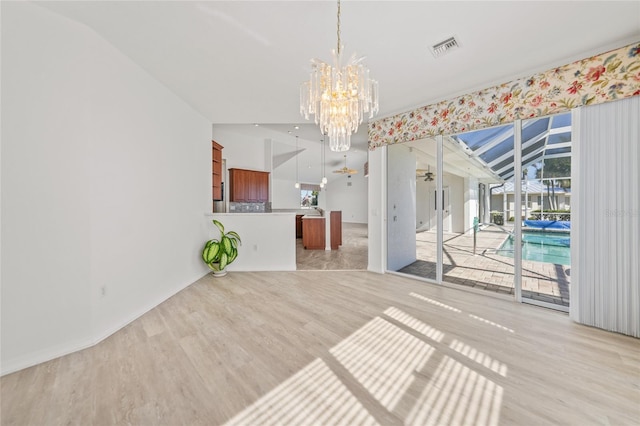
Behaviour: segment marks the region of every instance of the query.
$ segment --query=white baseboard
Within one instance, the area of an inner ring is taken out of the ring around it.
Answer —
[[[96,345],[167,300],[208,274],[208,272],[204,274],[197,276],[173,290],[132,314],[127,318],[102,331],[96,332],[91,336],[86,339],[66,343],[32,353],[14,360],[2,360],[2,364],[0,367],[0,376],[2,376],[52,360],[69,354],[89,348]]]
[[[76,352],[94,346],[94,342],[89,338],[85,340],[70,342],[60,345],[35,352],[19,358],[17,359],[7,361],[3,360],[2,363],[0,376],[2,376],[27,368]]]

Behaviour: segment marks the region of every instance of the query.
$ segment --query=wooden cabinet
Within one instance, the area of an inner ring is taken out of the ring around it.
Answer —
[[[341,244],[342,246],[342,216],[341,211],[330,211],[330,235],[331,249],[334,250],[338,249]]]
[[[212,201],[220,201],[223,199],[222,188],[222,151],[223,147],[219,144],[212,140]],[[215,206],[213,210],[215,212]]]
[[[243,170],[239,169],[229,169],[229,185],[228,187],[229,201],[234,202],[248,202],[250,197],[249,190],[250,183],[249,180],[249,174]]]
[[[265,202],[269,201],[269,173],[265,172],[254,172],[254,179],[255,177],[254,183],[256,188],[256,192],[257,200],[261,202]]]
[[[326,242],[325,229],[325,218],[302,218],[302,236],[303,248],[311,250],[324,250]]]
[[[296,238],[302,238],[302,217],[305,215],[296,215]]]
[[[232,202],[269,202],[269,172],[232,168],[229,171],[229,200]]]

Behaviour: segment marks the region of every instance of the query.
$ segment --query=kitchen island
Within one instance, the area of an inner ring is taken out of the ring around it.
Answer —
[[[326,221],[324,217],[319,214],[310,214],[302,217],[302,243],[304,248],[310,250],[325,250],[326,246]]]

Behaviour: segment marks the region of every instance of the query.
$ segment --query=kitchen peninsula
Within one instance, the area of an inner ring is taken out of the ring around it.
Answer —
[[[269,213],[206,213],[209,228],[209,238],[218,238],[219,234],[216,228],[211,223],[211,219],[216,219],[224,225],[226,231],[235,231],[240,235],[242,243],[239,249],[238,258],[227,269],[231,271],[296,271],[296,264],[295,212],[273,212]]]
[[[266,213],[207,213],[209,238],[218,238],[217,229],[210,223],[211,219],[216,219],[224,225],[226,231],[235,231],[240,235],[242,244],[239,248],[239,255],[235,262],[227,268],[231,271],[296,271],[296,216],[305,213],[302,217],[302,232],[303,246],[309,250],[336,250],[341,243],[341,212],[332,212],[328,215],[321,209],[293,210],[278,210]],[[330,247],[325,243],[330,240]]]

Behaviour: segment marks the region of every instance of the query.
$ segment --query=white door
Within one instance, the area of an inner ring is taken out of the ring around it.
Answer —
[[[416,199],[415,154],[401,144],[388,147],[387,154],[387,177],[388,181],[387,200],[387,270],[396,271],[416,261]]]
[[[449,191],[449,187],[443,187],[443,232],[451,232],[450,195]],[[432,192],[434,196],[430,204],[433,210],[433,216],[435,220],[436,204],[436,189]],[[437,230],[437,221],[433,221],[434,226],[431,227],[432,232]]]
[[[451,206],[450,207],[449,187],[443,187],[443,232],[451,232],[451,216],[450,212]]]

